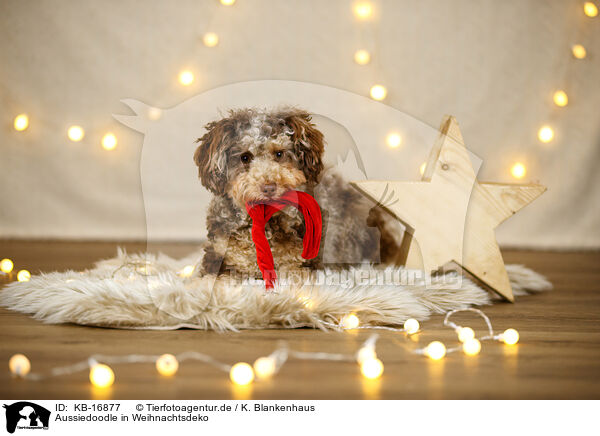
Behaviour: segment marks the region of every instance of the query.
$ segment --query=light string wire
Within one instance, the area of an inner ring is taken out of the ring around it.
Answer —
[[[68,375],[88,370],[101,363],[108,364],[152,363],[156,363],[163,355],[145,355],[135,354],[115,356],[111,355],[94,354],[87,359],[70,365],[60,367],[56,367],[50,370],[49,374],[30,373],[21,377],[34,381],[39,381],[54,377]],[[333,353],[323,352],[310,352],[298,351],[289,349],[286,342],[281,341],[280,345],[267,357],[275,360],[275,373],[279,370],[289,358],[295,358],[301,360],[344,361],[356,361],[356,354],[350,354]],[[224,372],[229,373],[234,366],[222,362],[209,355],[195,351],[186,351],[173,355],[178,362],[194,360],[208,364]],[[378,335],[374,334],[369,337],[363,344],[361,348],[365,346],[374,347],[377,339]]]
[[[167,375],[173,375],[177,370],[179,362],[190,361],[199,361],[229,374],[235,384],[246,384],[253,381],[255,372],[259,379],[270,377],[279,371],[289,359],[343,362],[356,362],[360,365],[362,374],[368,378],[378,378],[383,371],[383,363],[377,358],[376,344],[379,337],[378,333],[373,333],[362,343],[356,352],[351,354],[322,352],[309,352],[290,349],[287,342],[280,341],[274,351],[267,356],[259,357],[254,363],[254,369],[242,361],[234,365],[223,362],[209,355],[193,350],[186,351],[173,355],[167,354],[161,355],[151,354],[147,355],[135,354],[115,356],[111,355],[95,354],[84,360],[70,365],[52,368],[48,374],[29,373],[30,363],[24,355],[14,355],[8,363],[14,375],[33,381],[38,381],[53,377],[68,375],[87,370],[93,371],[94,368],[106,364],[155,363],[160,373],[159,363],[165,358],[176,364],[176,370]],[[479,340],[497,340],[512,346],[518,342],[518,331],[509,328],[502,334],[495,335],[490,318],[477,308],[464,308],[447,312],[443,321],[443,326],[454,329],[463,345],[446,349],[442,342],[434,341],[422,348],[406,349],[409,353],[428,356],[436,361],[448,354],[463,349],[467,355],[478,354],[480,349]],[[398,332],[404,332],[408,336],[421,331],[418,321],[411,319],[406,320],[402,329],[398,327],[359,325],[348,327],[344,326],[345,315],[338,323],[322,322],[338,331],[365,329],[382,329]],[[473,312],[484,320],[488,333],[478,339],[472,329],[457,324],[449,319],[454,315],[463,312]],[[234,371],[238,365],[246,365],[245,371],[251,373],[251,377],[242,383],[237,380]],[[470,352],[465,347],[471,341],[476,343],[476,350]],[[465,328],[471,333],[469,337],[461,338],[461,332]],[[95,384],[92,376],[90,371],[90,380]]]

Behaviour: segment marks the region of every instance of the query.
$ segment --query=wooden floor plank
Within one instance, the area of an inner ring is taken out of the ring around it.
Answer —
[[[36,383],[12,378],[7,371],[0,371],[0,397],[8,399],[138,399],[225,399],[229,398],[276,399],[549,399],[600,398],[600,253],[513,251],[503,251],[506,263],[522,263],[548,276],[556,288],[548,293],[517,298],[517,304],[500,303],[484,308],[498,331],[511,327],[518,328],[522,342],[514,348],[495,342],[484,342],[480,356],[468,357],[456,352],[439,363],[411,354],[410,350],[436,339],[455,345],[455,333],[441,326],[442,316],[435,316],[422,324],[423,332],[411,338],[392,332],[381,332],[377,350],[385,365],[385,373],[379,381],[369,382],[363,379],[356,364],[290,360],[273,380],[256,383],[246,389],[234,389],[225,373],[197,362],[185,362],[176,376],[170,379],[159,376],[151,364],[115,365],[116,384],[108,390],[93,390],[84,372]],[[0,314],[0,361],[6,362],[13,353],[22,352],[31,359],[34,371],[44,373],[54,367],[85,359],[93,353],[116,355],[130,353],[160,354],[196,350],[210,354],[225,362],[251,361],[271,352],[279,341],[285,340],[291,348],[306,351],[353,353],[370,333],[326,333],[309,329],[244,331],[239,333],[221,333],[185,330],[164,332],[116,330],[69,325],[45,325],[24,315],[1,309]],[[114,256],[117,243],[90,242],[0,241],[0,257],[12,257],[17,268],[27,268],[32,272],[88,268],[98,259]],[[150,245],[151,250],[181,256],[194,249],[195,245]],[[484,322],[463,315],[464,323],[482,332]],[[130,251],[144,251],[147,244],[129,243],[123,245]]]

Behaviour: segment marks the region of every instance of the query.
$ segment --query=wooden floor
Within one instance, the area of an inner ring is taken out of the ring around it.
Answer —
[[[518,298],[516,304],[502,303],[484,308],[498,332],[512,326],[521,333],[521,343],[513,348],[496,342],[484,342],[481,354],[473,358],[456,352],[438,363],[406,351],[436,339],[455,345],[456,336],[450,329],[442,327],[442,316],[436,316],[422,324],[423,332],[410,339],[399,333],[382,332],[376,349],[385,365],[385,374],[375,383],[362,380],[357,364],[290,360],[273,380],[255,383],[248,389],[234,389],[225,373],[196,362],[183,363],[176,377],[169,379],[159,376],[151,364],[115,365],[116,381],[113,387],[105,391],[92,389],[84,372],[40,382],[14,379],[5,371],[0,372],[0,397],[9,399],[354,399],[600,399],[600,253],[572,253],[508,251],[504,253],[506,263],[522,263],[548,276],[555,286],[554,290],[544,294]],[[258,331],[219,334],[214,332],[184,330],[163,332],[115,330],[68,325],[45,325],[26,316],[0,309],[0,361],[6,362],[13,353],[24,353],[31,359],[34,371],[44,373],[55,367],[85,359],[93,353],[116,355],[130,353],[159,354],[195,350],[210,354],[225,362],[254,361],[257,357],[268,354],[280,340],[285,340],[295,350],[353,353],[369,333],[325,333],[309,329]],[[0,257],[12,257],[17,267],[27,267],[31,272],[87,268],[96,260],[114,255],[116,243],[85,243],[5,241],[0,243]],[[160,249],[173,255],[183,255],[194,247],[182,245],[148,247],[152,250]],[[482,332],[483,322],[466,316],[463,322]],[[123,244],[129,251],[146,250],[146,244]]]

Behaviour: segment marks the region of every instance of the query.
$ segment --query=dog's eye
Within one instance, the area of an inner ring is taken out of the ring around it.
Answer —
[[[280,158],[283,156],[284,152],[280,150],[274,153],[275,157],[279,159]]]
[[[253,158],[253,157],[252,153],[248,152],[244,152],[240,157],[241,161],[246,164],[250,162]]]

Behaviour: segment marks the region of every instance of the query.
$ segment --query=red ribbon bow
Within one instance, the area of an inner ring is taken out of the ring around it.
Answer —
[[[251,233],[256,248],[257,262],[267,289],[274,287],[277,277],[274,267],[273,256],[265,234],[265,226],[274,213],[289,205],[296,207],[303,215],[305,223],[305,234],[303,238],[303,247],[302,258],[311,259],[318,255],[322,231],[322,218],[319,205],[312,196],[304,192],[290,190],[279,198],[263,203],[250,202],[246,204],[246,209],[253,222]]]

